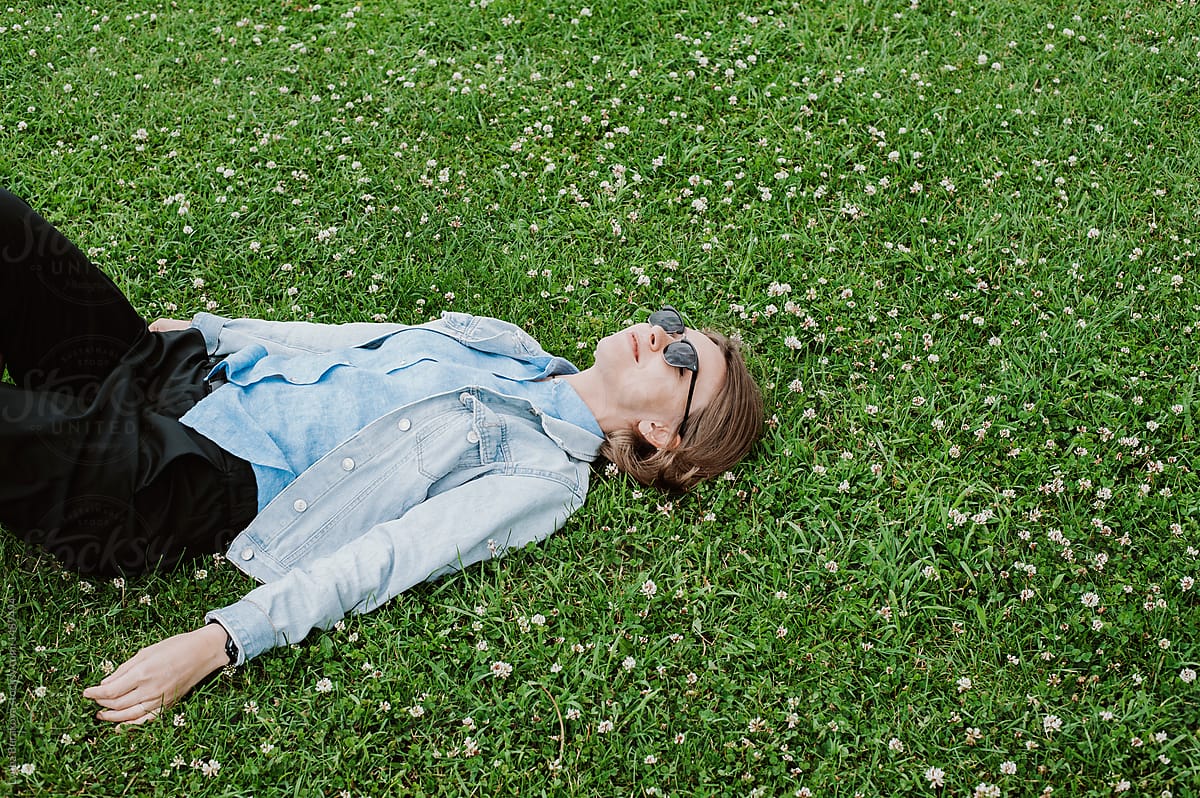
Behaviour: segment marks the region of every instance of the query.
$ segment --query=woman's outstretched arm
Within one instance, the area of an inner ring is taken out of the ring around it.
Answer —
[[[83,695],[104,707],[96,718],[122,724],[140,724],[152,720],[183,697],[206,676],[229,662],[224,646],[231,630],[243,657],[250,658],[270,648],[303,640],[313,628],[328,628],[348,613],[371,611],[412,585],[541,539],[555,531],[582,502],[582,496],[560,482],[522,475],[483,477],[421,502],[399,519],[379,524],[334,552],[257,588],[237,603],[208,614],[214,623],[145,647],[96,686],[88,688]],[[496,496],[526,497],[522,500],[500,501]]]

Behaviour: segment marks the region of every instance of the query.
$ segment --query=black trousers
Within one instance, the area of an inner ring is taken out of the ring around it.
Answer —
[[[177,420],[210,390],[203,378],[211,365],[199,331],[152,333],[118,288],[81,251],[19,198],[0,188],[0,360],[14,384],[0,384],[0,524],[30,542],[41,545],[74,570],[93,576],[127,575],[173,566],[185,559],[224,550],[232,538],[253,519],[258,504],[252,468]]]

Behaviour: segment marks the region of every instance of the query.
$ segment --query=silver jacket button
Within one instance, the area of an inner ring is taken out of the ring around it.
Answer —
[[[466,438],[469,443],[474,444],[478,443],[480,439],[479,434],[474,430],[470,430],[467,435]]]
[[[241,551],[240,556],[243,561],[247,561],[251,560],[254,556],[254,550],[248,547]]]
[[[407,418],[403,418],[397,423],[398,429],[402,432],[407,432],[411,427],[411,421]]]
[[[355,466],[355,461],[351,458],[347,457],[341,461],[341,467],[346,471],[352,471]]]
[[[294,510],[298,512],[304,512],[307,508],[307,502],[302,499],[297,499],[293,505]]]

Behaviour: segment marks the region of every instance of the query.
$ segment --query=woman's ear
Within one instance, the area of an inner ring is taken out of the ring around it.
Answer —
[[[668,450],[676,448],[680,442],[680,436],[676,433],[674,428],[652,420],[643,420],[638,422],[637,429],[642,438],[657,449]]]

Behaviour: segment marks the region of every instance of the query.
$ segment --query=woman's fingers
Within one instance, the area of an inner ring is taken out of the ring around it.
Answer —
[[[167,318],[161,318],[149,324],[148,329],[153,332],[163,332],[175,330],[184,329],[190,326],[191,322]]]
[[[170,705],[174,701],[160,689],[149,683],[130,678],[125,680],[85,690],[84,697],[92,700],[108,710],[121,712],[143,706],[145,711]]]
[[[145,702],[149,705],[153,703],[162,703],[165,696],[154,697],[153,691],[140,686],[136,686],[125,693],[108,696],[98,696],[85,693],[85,697],[91,699],[101,706],[113,710],[124,710],[138,705]]]
[[[108,709],[100,711],[95,715],[98,719],[123,725],[128,724],[138,725],[155,719],[166,709],[165,705],[157,704],[148,701],[142,702],[123,710]]]
[[[97,685],[85,689],[84,696],[102,703],[116,699],[129,693],[135,689],[141,681],[139,673],[135,670],[143,653],[139,651],[136,655],[123,663],[116,671],[106,677]]]
[[[113,701],[117,700],[130,691],[131,687],[119,682],[110,682],[106,680],[99,685],[86,688],[83,693],[83,697],[93,700],[106,706],[111,706]]]
[[[95,714],[98,719],[118,723],[141,723],[151,720],[174,703],[173,698],[165,694],[161,690],[130,677],[99,687],[88,688],[83,694],[104,708]]]
[[[135,656],[124,662],[112,673],[102,679],[99,685],[88,688],[84,694],[87,697],[94,697],[89,693],[111,695],[113,690],[119,690],[120,688],[113,685],[120,685],[134,665],[138,655]]]
[[[157,712],[147,714],[132,720],[118,723],[118,728],[133,725],[141,725],[158,719],[161,713]]]

